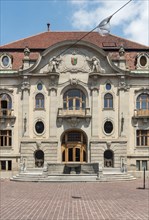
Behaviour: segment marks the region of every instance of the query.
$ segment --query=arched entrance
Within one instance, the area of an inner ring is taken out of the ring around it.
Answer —
[[[86,136],[83,132],[76,130],[72,130],[74,131],[69,131],[65,132],[65,133],[62,138],[62,162],[86,162],[87,160],[86,145],[87,143]]]
[[[106,150],[104,153],[104,167],[114,167],[114,154],[112,150]]]
[[[37,150],[37,152],[36,150],[34,154],[35,160],[35,167],[43,167],[44,163],[44,152],[41,150]]]

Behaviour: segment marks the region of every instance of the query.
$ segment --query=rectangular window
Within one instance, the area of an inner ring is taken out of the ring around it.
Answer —
[[[10,160],[8,161],[0,161],[0,170],[4,170],[8,169],[8,171],[12,170],[12,161]]]
[[[0,161],[1,165],[1,170],[6,170],[6,161]]]
[[[0,146],[11,146],[12,144],[12,131],[10,130],[0,130]]]
[[[12,170],[12,161],[8,161],[8,170]]]
[[[144,160],[142,162],[142,170],[144,170],[144,167],[146,171],[147,169],[147,162],[148,161]]]
[[[136,140],[137,146],[149,146],[149,130],[137,130],[136,135]]]
[[[139,171],[140,171],[140,160],[137,160],[136,163],[136,170]]]

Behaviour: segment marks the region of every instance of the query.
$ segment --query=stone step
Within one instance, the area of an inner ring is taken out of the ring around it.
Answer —
[[[48,175],[30,174],[22,173],[18,175],[12,177],[11,180],[16,181],[21,181],[38,182],[76,182],[74,181],[81,182],[90,182],[94,181],[95,182],[97,181],[102,182],[107,181],[105,182],[120,181],[127,181],[137,179],[132,176],[133,175],[128,174],[106,175],[101,175],[98,179],[96,174],[66,174],[52,175]]]
[[[9,180],[18,181],[22,181],[37,182],[37,181],[41,182],[45,181],[44,182],[73,182],[77,181],[82,182],[87,182],[96,181],[97,176],[95,175],[77,175],[69,174],[71,175],[67,174],[65,175],[61,174],[63,175],[49,175],[45,177],[46,176],[39,177],[35,177],[27,175],[28,176],[14,176]]]

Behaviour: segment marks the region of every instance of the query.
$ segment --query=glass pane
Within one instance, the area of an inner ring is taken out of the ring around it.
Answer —
[[[77,148],[75,150],[75,155],[76,161],[80,161],[80,150],[81,149]]]
[[[104,128],[105,132],[108,134],[110,134],[113,130],[113,126],[112,122],[108,121],[106,123],[105,121]]]
[[[13,145],[12,144],[11,137],[9,137],[9,146]]]
[[[5,67],[9,65],[9,60],[8,56],[4,56],[2,59],[3,66],[5,66]]]
[[[136,104],[136,108],[139,109],[140,109],[140,102],[137,102]]]
[[[6,170],[6,161],[1,161],[1,170]]]
[[[106,84],[106,89],[109,90],[111,89],[111,84],[109,83]]]
[[[137,137],[137,146],[141,145],[140,144],[139,137]]]
[[[73,148],[69,148],[68,151],[68,161],[73,161]]]
[[[35,128],[36,132],[40,134],[43,133],[44,129],[44,125],[42,121],[40,121],[36,123]]]
[[[80,100],[78,99],[76,99],[76,110],[79,110],[80,108]]]
[[[85,163],[86,159],[86,153],[83,149],[83,160]]]
[[[63,108],[66,109],[67,109],[67,107],[66,102],[63,102]]]
[[[41,107],[44,108],[44,99],[42,99],[41,102]]]
[[[108,104],[107,99],[104,99],[104,107],[107,108],[108,106]]]
[[[146,171],[147,169],[147,161],[142,161],[142,168],[144,171],[144,167]]]
[[[85,102],[82,102],[82,109],[85,109],[86,105],[85,106]]]
[[[62,154],[62,160],[64,163],[65,159],[65,149]]]
[[[5,100],[1,101],[1,108],[3,109],[7,109],[8,107],[7,102],[8,101]]]
[[[142,104],[142,109],[147,109],[147,103],[143,101]]]
[[[69,110],[73,110],[73,100],[71,98],[68,103]]]
[[[74,133],[68,133],[67,140],[67,141],[74,142],[80,141],[81,143],[81,133],[77,132],[72,132]]]
[[[147,60],[146,56],[141,56],[140,61],[141,66],[145,66],[147,64]]]
[[[42,90],[42,84],[40,83],[38,83],[37,88],[38,90]]]
[[[8,170],[12,170],[12,161],[8,161]]]
[[[36,108],[39,108],[39,99],[36,99]]]
[[[109,107],[112,108],[113,106],[113,100],[111,98],[109,101]]]
[[[140,161],[138,159],[136,162],[136,170],[139,171],[140,169]]]

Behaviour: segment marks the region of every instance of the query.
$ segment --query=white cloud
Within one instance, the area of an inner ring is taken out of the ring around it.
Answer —
[[[112,28],[116,28],[122,31],[123,32],[118,35],[137,42],[143,44],[148,45],[149,43],[149,14],[148,7],[149,9],[149,4],[148,0],[140,0],[138,1],[132,1],[113,16],[111,20],[111,24]],[[87,1],[83,0],[77,1],[73,0],[69,0],[69,2],[74,6],[75,4],[74,11],[74,12],[72,16],[72,25],[75,29],[82,30],[89,30],[93,28],[97,25],[105,18],[111,15],[126,3],[129,1],[116,1],[112,0],[107,1],[107,0],[102,1],[98,0]],[[115,34],[112,31],[111,34]]]

